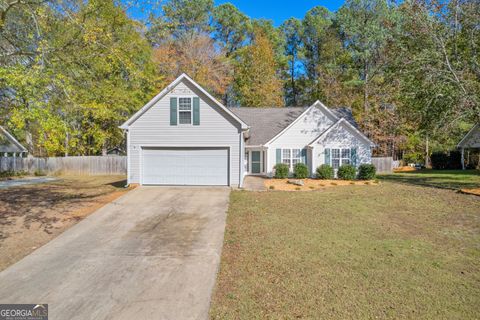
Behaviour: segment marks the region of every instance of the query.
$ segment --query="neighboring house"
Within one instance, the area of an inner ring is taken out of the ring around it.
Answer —
[[[371,162],[371,149],[374,145],[366,136],[359,131],[350,111],[344,108],[330,109],[318,101],[308,108],[226,108],[199,85],[186,75],[182,74],[121,126],[127,133],[127,153],[128,183],[171,185],[219,185],[242,186],[245,174],[273,176],[275,163],[287,163],[293,172],[293,166],[299,162],[306,163],[313,174],[317,166],[327,163],[337,169],[340,165],[348,163],[355,165]]]
[[[480,150],[480,124],[476,124],[463,138],[459,143],[457,146],[460,150],[461,148],[461,153],[462,169],[465,170],[465,156],[464,158],[465,149],[469,150],[473,149]],[[480,165],[480,163],[476,165]]]
[[[0,157],[4,157],[11,156],[16,157],[27,156],[28,150],[21,144],[7,131],[0,125]]]

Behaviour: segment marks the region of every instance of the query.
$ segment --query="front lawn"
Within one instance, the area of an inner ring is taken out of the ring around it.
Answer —
[[[56,181],[40,184],[17,186],[4,189],[0,189],[0,271],[19,260],[37,248],[48,242],[59,234],[102,206],[118,197],[128,190],[124,188],[126,181],[124,176],[60,176]]]
[[[379,187],[359,186],[347,186],[308,192],[254,192],[232,191],[220,270],[210,312],[212,319],[404,319],[477,319],[480,311],[480,197],[461,194],[449,190],[386,182],[382,182]]]
[[[475,188],[480,188],[480,170],[431,170],[426,169],[410,172],[405,172],[382,175],[379,175],[379,179],[417,185],[431,186],[435,187],[456,189]]]

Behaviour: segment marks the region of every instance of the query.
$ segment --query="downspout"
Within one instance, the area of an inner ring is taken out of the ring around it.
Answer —
[[[245,155],[244,136],[244,131],[242,130],[240,134],[240,153],[239,166],[240,164],[239,173],[239,188],[243,188],[244,172],[244,161]]]
[[[126,148],[127,166],[127,183],[125,187],[129,187],[130,183],[130,131],[127,129],[125,129],[126,143]]]

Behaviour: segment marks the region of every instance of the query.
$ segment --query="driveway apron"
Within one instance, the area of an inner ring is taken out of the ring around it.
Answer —
[[[49,319],[207,319],[210,300],[220,259],[229,195],[229,188],[140,187],[102,208],[36,251],[0,273],[0,303],[49,304]]]

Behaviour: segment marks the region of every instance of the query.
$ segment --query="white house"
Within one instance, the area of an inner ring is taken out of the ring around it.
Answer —
[[[318,101],[308,108],[246,108],[226,108],[186,74],[182,74],[121,126],[127,133],[128,183],[160,185],[215,185],[242,186],[244,175],[259,175],[272,176],[277,163],[287,163],[292,171],[295,164],[301,162],[307,164],[311,173],[321,164],[328,163],[336,169],[343,164],[358,165],[371,162],[371,149],[374,144],[359,130],[349,110],[344,108],[330,109]]]

